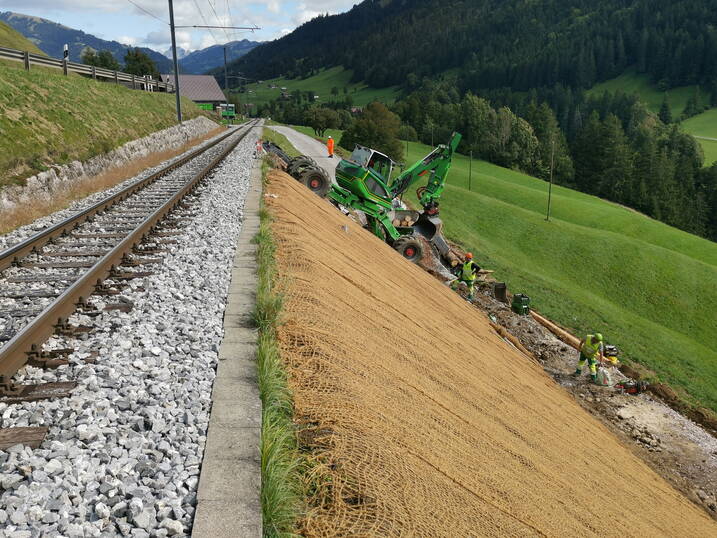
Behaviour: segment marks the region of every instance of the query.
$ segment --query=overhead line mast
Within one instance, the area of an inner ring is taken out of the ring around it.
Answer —
[[[170,20],[170,27],[172,50],[175,85],[176,104],[177,120],[180,125],[182,122],[180,92],[178,66],[178,63],[176,47],[175,29],[173,7],[173,0],[168,0]]]
[[[255,31],[260,28],[256,26],[250,27],[222,26],[208,25],[206,20],[196,0],[194,2],[205,25],[186,25],[176,26],[174,23],[173,0],[168,0],[170,20],[170,28],[172,48],[172,58],[174,69],[177,117],[178,123],[182,123],[179,76],[178,67],[178,61],[176,47],[176,37],[175,33],[177,28],[204,28],[209,29],[213,39],[218,42],[211,29],[223,29],[228,39],[227,29]],[[228,90],[228,86],[226,54],[226,46],[224,46],[225,84],[225,89]],[[216,16],[216,12],[210,1],[210,5]],[[217,18],[218,22],[221,22],[218,17]]]

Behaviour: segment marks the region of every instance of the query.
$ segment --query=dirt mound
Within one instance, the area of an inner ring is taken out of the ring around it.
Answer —
[[[716,524],[627,450],[604,426],[584,411],[542,369],[497,336],[485,317],[441,284],[286,175],[272,172],[267,192],[278,196],[265,198],[273,215],[279,270],[286,283],[285,318],[279,334],[282,351],[289,368],[302,446],[318,464],[310,478],[313,507],[302,526],[309,536],[586,536],[704,536],[717,533]]]

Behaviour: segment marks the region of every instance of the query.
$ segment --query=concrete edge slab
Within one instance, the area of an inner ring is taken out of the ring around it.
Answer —
[[[251,327],[251,313],[255,303],[257,277],[256,246],[251,242],[259,229],[259,208],[262,188],[260,162],[252,170],[250,187],[246,199],[242,227],[237,243],[227,306],[224,319],[224,338],[220,349],[217,373],[212,392],[212,405],[206,446],[201,469],[192,537],[201,538],[235,537],[258,538],[262,536],[260,439],[261,433],[261,404],[256,374],[256,330]]]

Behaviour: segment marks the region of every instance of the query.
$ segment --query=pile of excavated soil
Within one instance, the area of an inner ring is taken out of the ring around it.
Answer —
[[[498,337],[480,312],[285,174],[273,171],[267,189],[267,203],[273,215],[279,272],[286,288],[284,322],[279,331],[281,349],[289,369],[301,444],[316,464],[311,480],[312,508],[303,523],[302,532],[310,536],[525,536],[540,535],[563,536],[705,536],[717,533],[717,524],[627,450],[604,426],[586,412],[539,367]]]

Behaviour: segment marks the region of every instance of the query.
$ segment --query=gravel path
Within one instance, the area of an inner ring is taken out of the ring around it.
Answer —
[[[329,174],[333,182],[335,182],[335,169],[341,159],[337,156],[332,159],[328,157],[326,146],[314,139],[287,126],[271,126],[270,128],[285,136],[294,147],[300,152],[315,159],[319,165],[323,167]]]
[[[191,209],[199,214],[172,246],[152,277],[133,281],[120,299],[134,304],[131,312],[110,311],[93,320],[76,315],[70,321],[102,327],[80,340],[51,339],[47,348],[73,347],[72,364],[50,372],[28,367],[16,380],[39,382],[75,380],[79,383],[69,399],[0,406],[1,426],[50,426],[50,431],[41,448],[34,450],[18,446],[0,453],[0,535],[21,538],[45,536],[160,536],[189,534],[196,503],[196,491],[209,417],[211,390],[223,330],[222,323],[236,238],[241,228],[243,206],[258,129],[245,138],[199,191]],[[95,364],[83,362],[93,351],[100,351]],[[44,219],[44,226],[62,217],[54,215]],[[101,308],[101,299],[91,298]],[[75,206],[92,203],[86,200]]]

